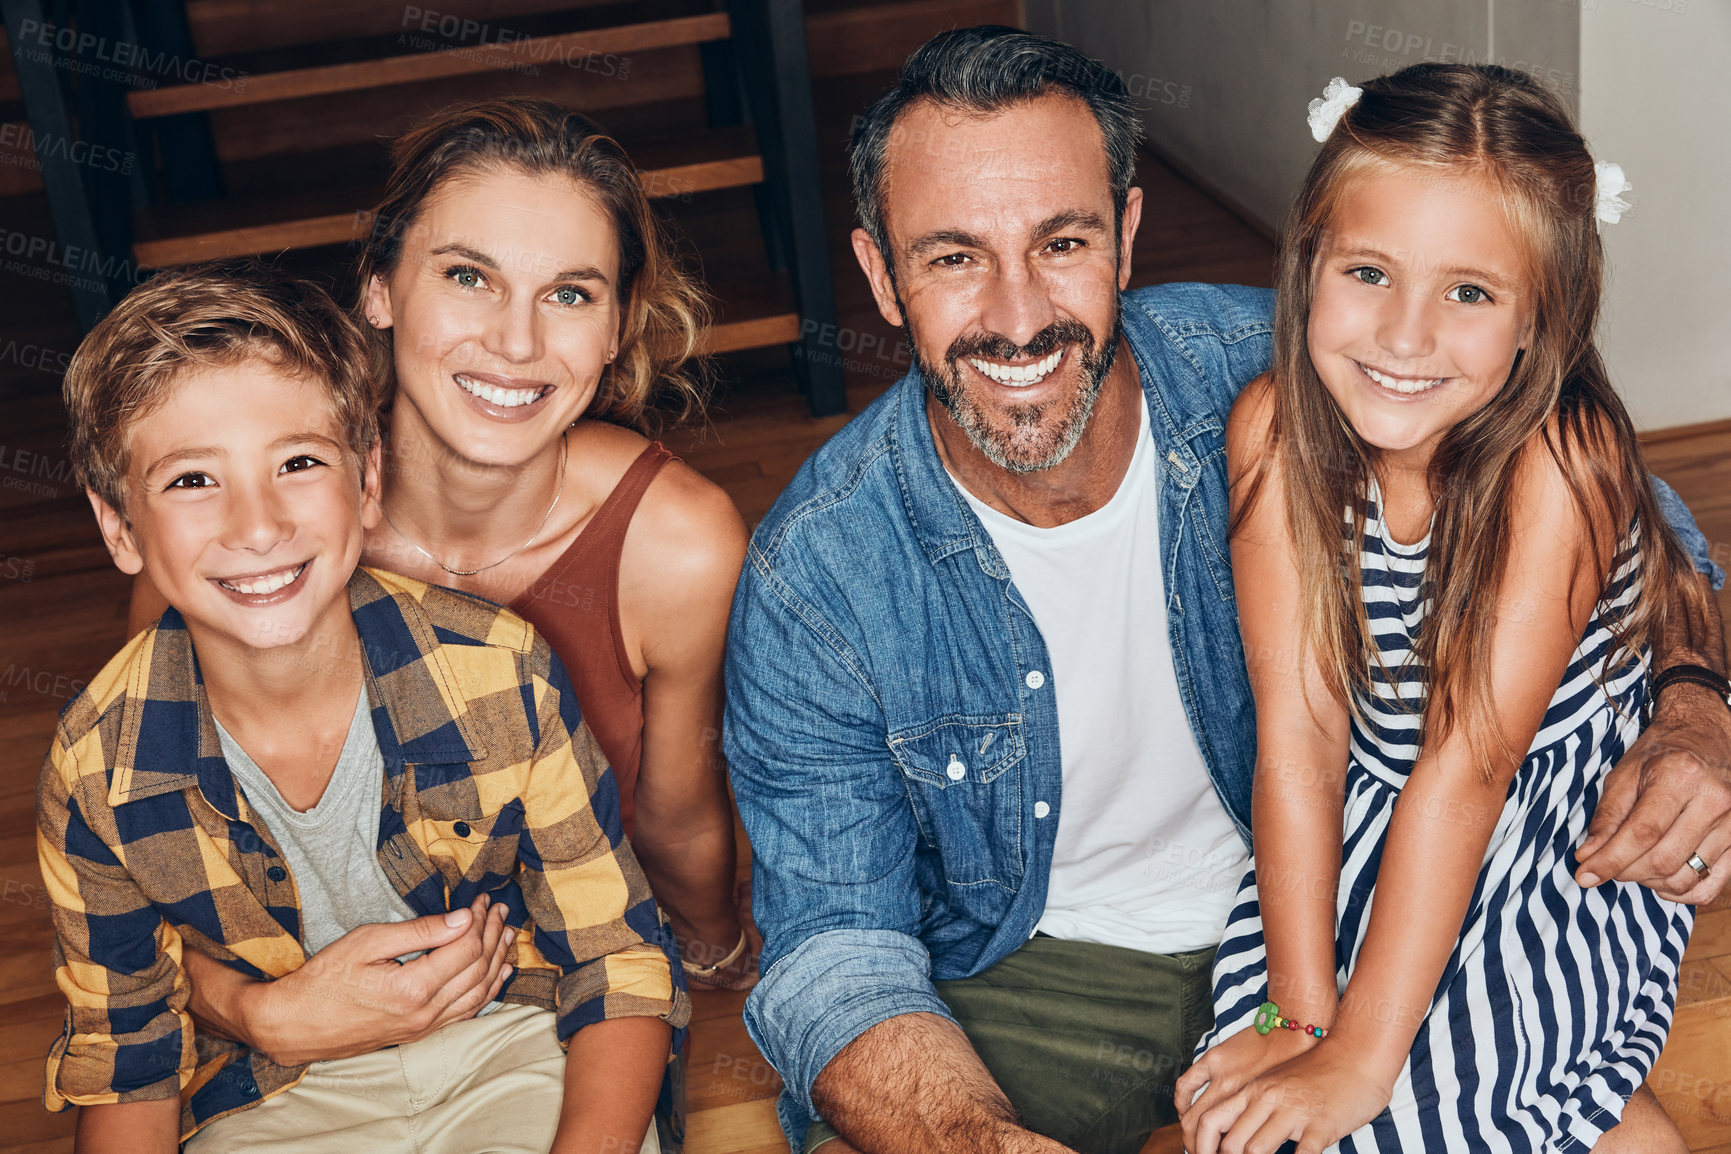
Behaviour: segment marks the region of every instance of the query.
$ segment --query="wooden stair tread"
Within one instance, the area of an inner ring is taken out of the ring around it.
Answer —
[[[328,150],[327,154],[304,157],[301,166],[308,178],[302,187],[251,196],[159,207],[135,216],[134,258],[141,267],[167,267],[204,259],[260,254],[359,241],[373,227],[371,208],[378,202],[386,174],[384,152],[375,145]],[[759,184],[765,175],[750,126],[736,126],[683,135],[680,139],[627,144],[627,151],[639,165],[644,187],[651,199],[686,198],[696,193]]]
[[[711,285],[711,291],[720,304],[716,322],[710,329],[705,349],[706,353],[717,354],[796,342],[800,336],[800,318],[785,277],[778,274],[764,279]]]
[[[799,339],[800,326],[798,313],[792,310],[735,321],[724,321],[712,326],[704,351],[712,355],[793,343]]]
[[[401,4],[369,3],[352,0],[185,0],[187,20],[201,57],[230,56],[267,47],[293,47],[322,42],[334,36],[353,38],[394,34],[416,22]],[[481,10],[494,29],[504,26],[514,31],[541,14],[607,4],[614,0],[490,0]],[[437,17],[452,6],[423,5]]]
[[[621,55],[726,39],[731,35],[729,17],[722,11],[628,24],[600,27],[494,43],[395,54],[331,64],[246,75],[220,83],[181,84],[127,93],[127,104],[132,117],[142,119],[273,102],[514,68],[546,58],[562,58],[574,52],[584,55]]]

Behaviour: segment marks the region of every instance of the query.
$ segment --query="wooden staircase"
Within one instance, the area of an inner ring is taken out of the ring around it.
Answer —
[[[719,314],[707,347],[714,354],[785,344],[813,416],[845,408],[840,367],[801,340],[834,324],[835,312],[819,184],[802,13],[794,0],[654,0],[604,4],[541,0],[433,0],[448,11],[378,0],[123,0],[77,5],[75,17],[53,0],[4,0],[7,30],[30,123],[37,139],[75,138],[143,161],[125,179],[52,155],[40,159],[43,180],[62,242],[98,254],[101,273],[70,286],[85,329],[150,270],[218,257],[256,255],[282,260],[343,290],[357,243],[368,234],[388,166],[384,143],[444,106],[507,93],[549,99],[597,116],[637,162],[651,197],[696,244]]]

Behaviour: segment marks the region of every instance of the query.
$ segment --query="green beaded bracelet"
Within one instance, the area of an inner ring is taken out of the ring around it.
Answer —
[[[1262,1003],[1255,1015],[1253,1025],[1258,1033],[1265,1036],[1276,1028],[1294,1030],[1318,1038],[1327,1037],[1328,1030],[1322,1027],[1311,1025],[1303,1025],[1281,1016],[1277,1005],[1271,1001]]]

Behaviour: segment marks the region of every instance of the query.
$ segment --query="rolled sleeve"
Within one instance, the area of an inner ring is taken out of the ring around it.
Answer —
[[[1706,576],[1715,592],[1724,588],[1725,571],[1712,560],[1708,542],[1687,506],[1671,486],[1656,475],[1650,479],[1658,507],[1698,571]]]
[[[690,1005],[682,990],[677,992],[665,954],[658,947],[648,944],[616,951],[563,975],[557,984],[557,1035],[564,1042],[584,1026],[607,1019],[625,1017],[658,1017],[680,1031],[689,1024]]]
[[[930,1013],[954,1020],[931,984],[929,955],[923,944],[911,935],[881,930],[848,929],[823,932],[808,938],[765,973],[746,1001],[745,1020],[750,1036],[783,1077],[786,1088],[802,1110],[812,1112],[811,1087],[822,1070],[847,1045],[875,1024],[908,1013]]]
[[[193,1023],[185,1008],[191,992],[180,964],[181,940],[146,898],[127,871],[119,852],[91,829],[75,789],[79,781],[76,756],[58,737],[40,777],[38,797],[38,854],[55,925],[54,977],[68,1004],[64,1029],[48,1051],[44,1104],[55,1112],[72,1105],[97,1105],[178,1097],[196,1066]]]

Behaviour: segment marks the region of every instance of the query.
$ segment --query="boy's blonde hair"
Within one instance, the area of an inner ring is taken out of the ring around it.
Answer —
[[[363,457],[378,439],[378,390],[364,338],[349,315],[322,288],[255,260],[207,262],[160,273],[128,294],[82,341],[64,377],[63,398],[68,413],[71,461],[78,481],[123,515],[131,426],[165,400],[176,376],[189,370],[231,366],[259,358],[297,377],[317,382],[324,388],[352,451]]]

